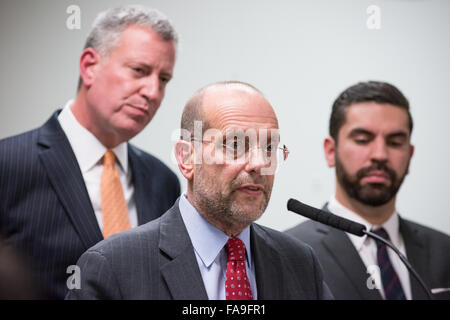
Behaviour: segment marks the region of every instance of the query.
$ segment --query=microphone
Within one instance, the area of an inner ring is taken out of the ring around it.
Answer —
[[[417,272],[412,267],[405,256],[389,241],[370,231],[367,231],[365,226],[361,224],[319,209],[310,206],[292,198],[288,200],[287,207],[288,210],[313,220],[335,228],[358,236],[362,236],[366,235],[377,240],[382,242],[391,248],[399,257],[408,269],[411,274],[415,277],[422,287],[430,300],[434,300],[430,290],[428,288]]]
[[[366,229],[367,228],[363,225],[355,222],[324,211],[304,204],[297,200],[290,198],[287,204],[287,209],[291,211],[306,217],[319,222],[333,227],[358,236],[363,236]]]

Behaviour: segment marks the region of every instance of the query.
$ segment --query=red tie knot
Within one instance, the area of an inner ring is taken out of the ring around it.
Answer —
[[[233,260],[240,261],[244,261],[245,259],[245,244],[238,238],[230,238],[226,244],[226,248],[228,256],[228,261],[235,261]]]

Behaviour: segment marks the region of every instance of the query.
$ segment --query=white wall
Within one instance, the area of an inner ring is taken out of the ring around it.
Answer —
[[[283,139],[292,151],[289,161],[277,176],[270,204],[260,223],[282,231],[302,220],[285,209],[287,198],[294,197],[315,206],[321,206],[334,191],[334,170],[327,168],[321,144],[326,135],[331,104],[340,91],[359,81],[370,79],[388,81],[399,87],[410,100],[415,124],[413,139],[416,149],[410,171],[398,196],[398,209],[403,216],[450,234],[449,154],[450,78],[450,4],[448,0],[409,1],[391,0],[340,0],[277,1],[257,0],[188,0],[132,1],[2,0],[0,4],[0,138],[19,133],[39,126],[58,108],[74,96],[78,77],[78,58],[94,17],[100,11],[119,4],[139,2],[159,9],[170,17],[182,37],[173,81],[169,85],[164,102],[151,124],[133,140],[135,144],[159,157],[178,173],[177,167],[171,160],[172,145],[171,134],[178,127],[182,109],[186,101],[195,90],[211,82],[234,79],[249,82],[263,91],[276,109]],[[81,8],[81,30],[68,30],[66,7],[74,4]],[[369,30],[366,23],[369,16],[365,11],[371,4],[381,8],[381,30]],[[179,173],[184,190],[187,185]]]

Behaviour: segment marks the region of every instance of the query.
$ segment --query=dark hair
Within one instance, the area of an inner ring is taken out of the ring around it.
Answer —
[[[389,83],[374,81],[368,81],[366,82],[360,82],[344,90],[336,99],[333,104],[329,124],[329,134],[335,141],[337,144],[338,133],[340,129],[346,121],[346,109],[353,104],[361,102],[367,102],[371,101],[383,104],[390,104],[398,107],[404,109],[407,113],[409,121],[409,126],[410,132],[412,132],[413,126],[413,121],[410,113],[409,102],[399,89]]]

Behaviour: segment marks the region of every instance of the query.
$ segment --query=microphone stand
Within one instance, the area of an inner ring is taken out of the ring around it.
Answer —
[[[434,300],[433,295],[419,275],[412,267],[405,256],[390,242],[372,232],[366,230],[365,226],[350,220],[340,217],[328,212],[306,205],[295,199],[288,199],[287,208],[288,210],[323,224],[330,226],[339,230],[353,234],[360,237],[366,235],[385,244],[395,252],[408,269],[418,281],[424,290],[425,290],[429,300]]]
[[[393,250],[399,257],[408,269],[418,281],[423,288],[425,292],[426,292],[429,299],[430,300],[434,300],[434,299],[430,291],[424,282],[418,274],[412,267],[405,256],[391,243],[382,237],[372,232],[365,229],[362,232],[368,236],[385,244]]]

